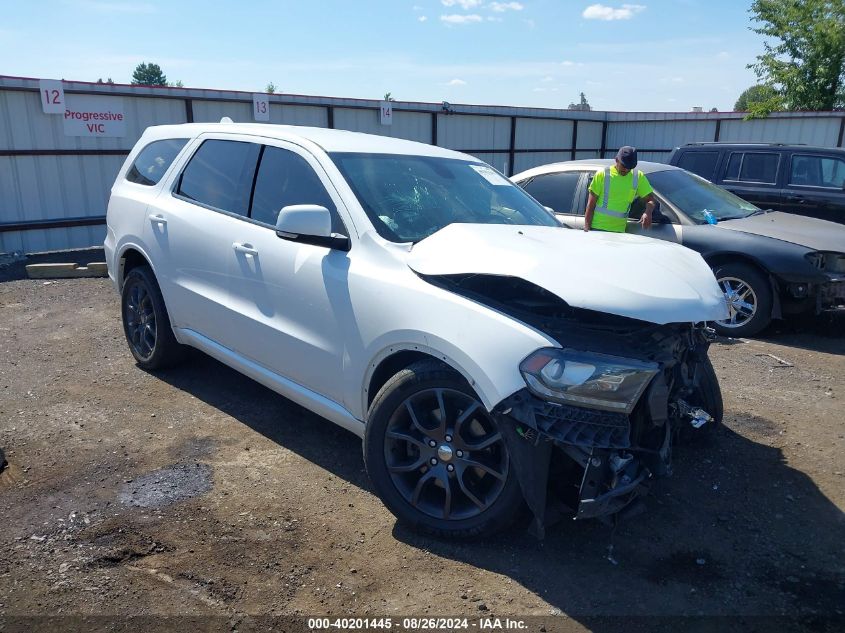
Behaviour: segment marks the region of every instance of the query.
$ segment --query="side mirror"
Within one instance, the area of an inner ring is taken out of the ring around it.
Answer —
[[[349,250],[350,245],[348,236],[331,233],[331,214],[326,207],[318,205],[289,205],[280,210],[276,225],[276,233],[279,238],[341,250]]]

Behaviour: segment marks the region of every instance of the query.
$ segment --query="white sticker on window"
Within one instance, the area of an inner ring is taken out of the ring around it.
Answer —
[[[512,183],[491,168],[485,165],[470,165],[471,168],[493,185],[500,186],[507,186]]]

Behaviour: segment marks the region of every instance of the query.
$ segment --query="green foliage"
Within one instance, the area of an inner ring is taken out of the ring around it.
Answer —
[[[759,84],[750,87],[743,91],[738,98],[734,106],[734,110],[738,112],[746,112],[751,110],[752,106],[767,102],[778,96],[776,90],[769,85]]]
[[[154,63],[148,63],[142,62],[134,70],[131,83],[135,85],[160,86],[167,86],[167,79],[159,65]]]
[[[387,102],[392,102],[396,100],[392,97],[392,93],[391,92],[387,92],[386,94],[385,92],[384,98],[383,100]]]
[[[782,109],[799,110],[831,110],[845,105],[845,0],[754,0],[750,10],[753,20],[760,25],[752,30],[766,37],[764,54],[757,57],[757,63],[749,65],[763,82],[774,90],[774,94],[749,106],[752,116],[764,116],[774,110]]]
[[[180,80],[176,80],[175,82],[171,82],[168,86],[179,88],[184,88],[184,83]]]
[[[271,81],[267,85],[265,89],[265,92],[270,94],[274,94],[276,92],[276,88],[275,84]]]

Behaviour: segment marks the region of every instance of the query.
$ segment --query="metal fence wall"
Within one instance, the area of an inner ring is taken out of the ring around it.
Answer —
[[[447,112],[440,103],[393,102],[393,124],[387,127],[379,123],[379,101],[293,95],[270,95],[270,122],[353,130],[435,144],[471,154],[510,175],[547,162],[611,156],[625,143],[639,147],[641,160],[665,161],[674,147],[693,141],[781,142],[842,147],[845,113],[779,113],[764,120],[742,121],[742,113],[646,113],[590,112],[497,106],[452,105]],[[101,245],[104,237],[104,221],[110,187],[124,159],[147,125],[219,120],[225,115],[236,121],[252,121],[252,93],[180,88],[159,88],[63,81],[64,93],[122,97],[126,136],[115,138],[65,136],[61,116],[42,114],[38,79],[0,76],[0,252],[22,251],[27,253]]]

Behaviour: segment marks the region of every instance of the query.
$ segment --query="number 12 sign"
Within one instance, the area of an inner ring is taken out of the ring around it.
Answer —
[[[253,94],[253,116],[255,121],[261,121],[268,122],[270,119],[270,108],[269,97],[265,94]]]
[[[61,80],[55,80],[41,79],[39,81],[40,97],[44,114],[63,114],[65,110],[65,97]]]

